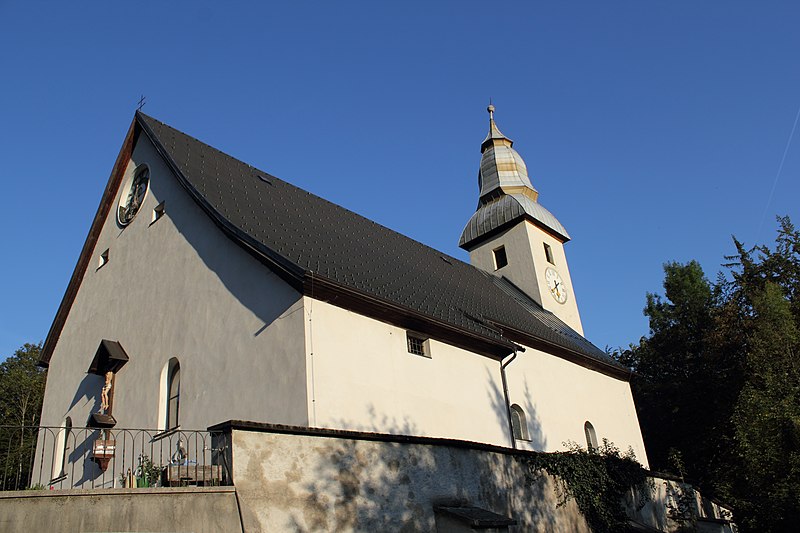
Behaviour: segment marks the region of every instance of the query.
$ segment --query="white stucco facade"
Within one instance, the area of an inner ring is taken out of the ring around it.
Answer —
[[[431,339],[429,358],[409,353],[406,342],[406,330],[305,296],[308,417],[310,426],[315,427],[451,438],[512,447],[503,388],[500,361]],[[584,425],[588,420],[595,427],[599,441],[605,438],[624,451],[631,446],[640,462],[648,464],[630,389],[629,383],[532,348],[527,348],[509,363],[506,369],[510,404],[517,404],[525,413],[529,440],[515,440],[517,448],[541,451],[563,451],[571,441],[585,447]]]
[[[309,407],[309,420],[312,427],[344,429],[460,439],[510,446],[499,361],[434,340],[429,340],[430,358],[409,353],[406,338],[406,330],[323,302],[305,297]]]
[[[531,442],[518,441],[518,448],[542,451],[563,451],[571,441],[585,448],[587,444],[584,432],[584,425],[588,420],[595,429],[599,444],[605,438],[624,452],[631,447],[640,463],[647,465],[647,458],[629,383],[532,348],[526,348],[506,367],[510,403],[519,405],[525,412]]]

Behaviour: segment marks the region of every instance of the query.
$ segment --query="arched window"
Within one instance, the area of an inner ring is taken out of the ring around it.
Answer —
[[[168,369],[167,392],[166,415],[166,430],[177,428],[179,424],[180,392],[180,365],[176,358],[170,360]]]
[[[522,440],[529,440],[528,433],[527,423],[524,411],[522,409],[519,405],[513,404],[510,409],[511,413],[511,420],[513,435],[515,439]]]
[[[598,448],[598,443],[596,433],[594,428],[592,424],[587,420],[584,425],[584,429],[587,445],[587,449],[590,451],[596,451]]]
[[[68,453],[70,446],[70,438],[72,426],[71,417],[66,417],[63,427],[59,431],[57,437],[55,449],[55,455],[52,468],[52,477],[53,481],[63,479],[66,475],[66,469]]]

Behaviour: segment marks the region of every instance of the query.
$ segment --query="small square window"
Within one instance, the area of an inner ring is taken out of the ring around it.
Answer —
[[[165,213],[165,202],[162,202],[156,206],[153,210],[152,220],[151,224],[155,222],[161,218]]]
[[[101,253],[98,262],[98,264],[97,269],[101,268],[107,264],[109,260],[109,249],[106,249],[105,251]]]
[[[431,358],[429,340],[417,334],[407,333],[407,348],[409,353]]]
[[[555,265],[552,251],[551,246],[546,243],[542,243],[544,244],[544,248],[546,259],[549,263]]]
[[[495,268],[497,270],[501,269],[508,264],[508,260],[504,246],[501,246],[493,251],[494,256]]]

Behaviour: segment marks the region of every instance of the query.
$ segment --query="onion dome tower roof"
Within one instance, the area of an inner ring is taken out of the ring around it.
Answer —
[[[494,120],[494,106],[490,104],[487,109],[490,115],[489,131],[481,146],[482,154],[478,176],[480,194],[478,209],[468,222],[463,231],[458,246],[469,250],[481,241],[520,218],[528,218],[538,225],[555,234],[565,242],[570,238],[565,228],[550,212],[538,203],[538,192],[531,183],[525,162],[513,147],[513,142],[500,131]]]

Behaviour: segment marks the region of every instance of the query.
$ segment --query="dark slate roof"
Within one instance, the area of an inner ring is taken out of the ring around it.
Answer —
[[[137,118],[187,181],[196,197],[243,236],[242,242],[257,248],[287,269],[323,277],[339,285],[393,304],[492,341],[509,343],[499,330],[508,327],[606,365],[622,368],[603,352],[508,282],[427,246],[233,158],[159,121],[139,112]]]

